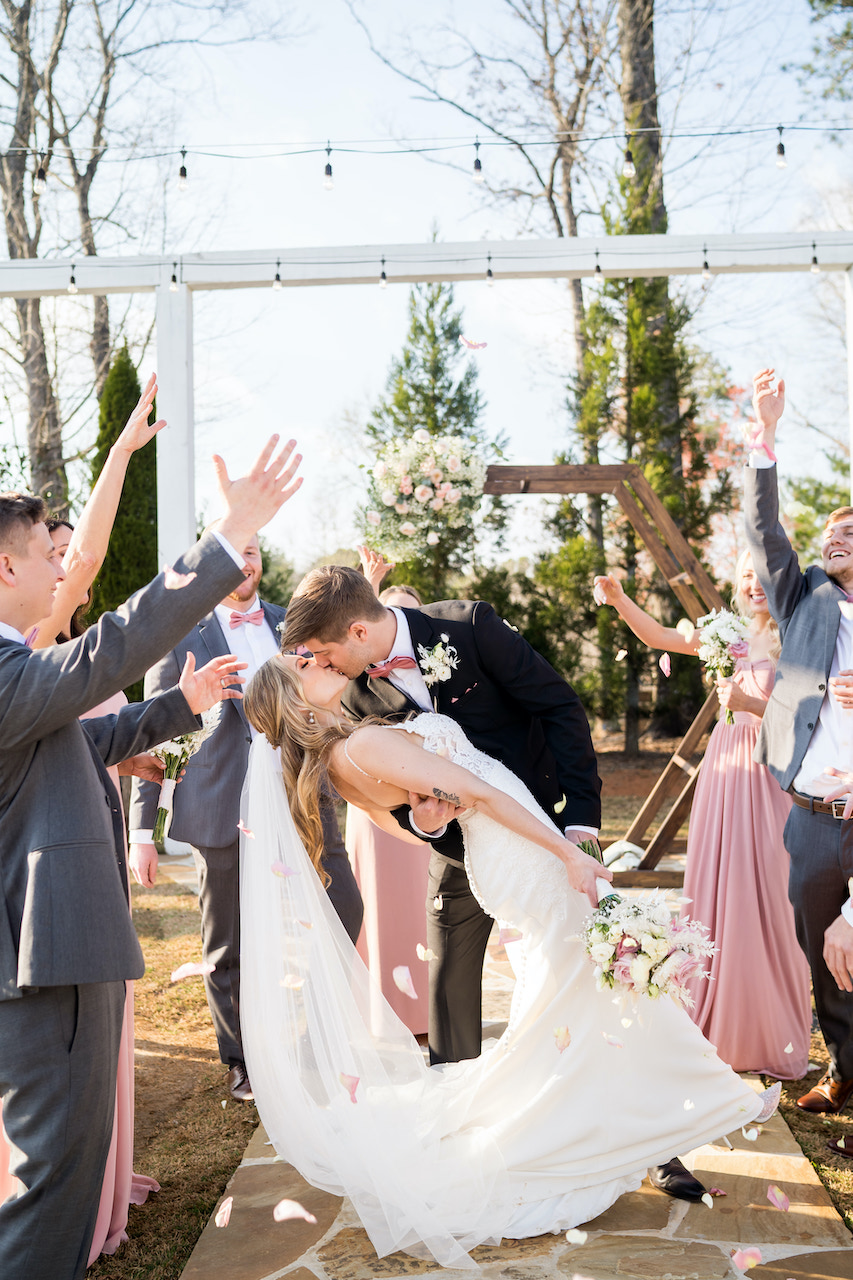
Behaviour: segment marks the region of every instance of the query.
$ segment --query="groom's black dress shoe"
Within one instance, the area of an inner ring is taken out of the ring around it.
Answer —
[[[686,1168],[677,1157],[663,1164],[649,1168],[648,1176],[652,1186],[670,1196],[692,1202],[699,1202],[706,1193],[706,1189]]]
[[[238,1101],[252,1101],[254,1097],[244,1063],[237,1062],[232,1065],[227,1076],[227,1084],[232,1097]]]

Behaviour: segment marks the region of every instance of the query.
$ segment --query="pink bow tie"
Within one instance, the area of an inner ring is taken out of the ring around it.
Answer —
[[[24,641],[26,647],[32,649],[39,634],[39,628],[36,626],[31,629],[27,634]]]
[[[262,625],[264,621],[264,612],[262,608],[256,609],[258,610],[247,612],[232,611],[230,617],[230,624],[231,630],[246,623],[256,626]]]
[[[400,669],[413,669],[417,667],[417,663],[413,658],[404,656],[398,656],[390,659],[367,668],[367,672],[368,678],[384,678],[389,676],[391,672]]]

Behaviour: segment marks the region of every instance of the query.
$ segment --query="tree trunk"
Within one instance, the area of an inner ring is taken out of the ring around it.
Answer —
[[[662,152],[656,83],[654,37],[654,0],[618,0],[617,20],[622,71],[620,89],[625,125],[637,173],[637,188],[646,192],[649,216],[648,233],[663,234],[667,229],[667,216],[663,193]]]
[[[63,459],[61,426],[58,406],[49,369],[38,298],[15,300],[19,326],[21,355],[26,378],[29,409],[27,435],[32,487],[34,492],[44,497],[53,513],[63,517],[68,515],[67,477]]]

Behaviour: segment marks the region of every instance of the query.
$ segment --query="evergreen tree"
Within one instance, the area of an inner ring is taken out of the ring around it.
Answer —
[[[158,573],[157,552],[156,448],[153,440],[131,457],[117,514],[104,563],[93,587],[90,614],[91,619],[114,609]],[[141,394],[141,386],[126,345],[115,357],[105,383],[99,410],[99,426],[95,456],[92,466],[92,486],[96,482],[111,449],[127,421]],[[131,700],[142,699],[142,683],[138,683],[126,691]]]
[[[417,429],[425,429],[433,437],[455,435],[462,436],[485,460],[501,457],[501,442],[491,440],[480,422],[486,405],[477,386],[478,373],[474,359],[468,357],[460,343],[463,316],[455,307],[452,286],[442,283],[413,286],[409,301],[409,329],[401,357],[393,360],[384,395],[373,410],[365,432],[374,450],[396,439],[410,437]],[[453,594],[455,580],[475,557],[477,526],[450,527],[437,512],[433,526],[439,540],[416,557],[399,564],[388,582],[406,582],[416,587],[427,601],[441,600]],[[500,500],[486,499],[486,510],[479,525],[499,535],[506,518]]]

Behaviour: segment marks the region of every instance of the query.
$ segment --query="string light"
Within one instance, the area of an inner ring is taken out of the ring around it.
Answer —
[[[332,150],[330,144],[331,143],[327,143],[326,150],[327,160],[324,173],[324,189],[330,191],[334,189],[333,173],[330,159]]]
[[[482,165],[479,156],[479,149],[480,145],[478,137],[475,141],[475,158],[473,168],[473,180],[475,183],[482,184],[484,180],[482,169]]]
[[[712,275],[707,258],[707,248],[706,244],[703,248],[702,278],[707,281],[711,279]]]
[[[78,293],[78,289],[75,276],[75,264],[72,264],[70,278],[67,287],[67,293],[73,295]]]
[[[381,259],[381,270],[378,283],[381,289],[387,289],[387,278],[385,270],[385,259],[383,255]]]
[[[636,168],[634,163],[632,151],[629,144],[624,153],[624,160],[622,168],[622,176],[629,180],[633,180],[636,176]]]
[[[595,268],[594,275],[602,275],[602,270],[599,261],[599,251],[595,249]]]
[[[812,242],[812,249],[813,251],[810,268],[811,273],[816,274],[820,274],[820,267],[816,252],[816,246],[815,242]]]
[[[272,289],[275,291],[279,291],[283,287],[280,274],[280,258],[276,263],[276,270],[273,282],[272,283]]]
[[[776,167],[779,169],[786,169],[787,163],[785,151],[785,147],[782,140],[783,126],[779,125],[778,127],[779,140],[776,149]]]
[[[182,162],[179,169],[178,188],[179,191],[186,191],[188,183],[186,164],[186,148],[182,148],[181,151]]]
[[[179,292],[179,286],[176,271],[177,273],[177,263],[173,263],[173,269],[169,286],[170,292],[175,293]]]
[[[35,194],[40,196],[45,192],[47,184],[46,180],[45,159],[44,152],[40,156],[39,164],[33,184],[33,190]]]
[[[486,282],[488,286],[492,286],[494,283],[494,278],[491,266],[491,254],[487,254],[487,259]]]

